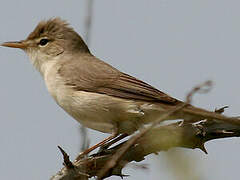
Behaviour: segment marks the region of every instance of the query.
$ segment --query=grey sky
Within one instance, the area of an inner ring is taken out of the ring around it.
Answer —
[[[240,40],[240,1],[234,0],[149,0],[103,0],[94,2],[94,15],[90,48],[93,54],[123,71],[135,76],[149,83],[173,96],[183,100],[187,92],[195,85],[209,79],[214,80],[215,86],[209,94],[194,96],[194,105],[210,109],[230,104],[230,108],[226,111],[227,115],[237,116],[240,112],[240,85],[238,81],[240,62],[239,44]],[[0,90],[0,119],[1,123],[0,130],[0,179],[31,179],[38,180],[47,179],[62,167],[62,158],[56,146],[61,145],[70,155],[73,159],[77,154],[79,150],[80,139],[78,129],[78,123],[57,106],[46,90],[44,83],[39,74],[32,66],[24,52],[14,49],[0,48],[0,79],[1,83]],[[0,42],[24,39],[33,29],[40,20],[55,16],[59,16],[69,21],[76,31],[84,36],[85,1],[81,0],[77,1],[71,0],[66,1],[52,0],[30,1],[2,0],[0,8],[0,19],[1,25]],[[182,150],[186,156],[195,159],[196,163],[197,174],[201,174],[201,180],[217,179],[222,180],[234,180],[239,178],[239,160],[240,140],[236,138],[213,141],[206,144],[206,148],[210,154],[206,155],[198,150]],[[165,152],[161,152],[158,156],[154,155],[148,156],[147,160],[143,162],[149,164],[149,170],[128,169],[124,173],[132,175],[127,179],[161,179],[170,180],[175,179],[166,160]],[[92,145],[107,135],[94,131],[89,131]]]

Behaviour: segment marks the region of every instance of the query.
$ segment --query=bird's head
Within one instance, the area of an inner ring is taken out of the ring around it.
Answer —
[[[41,21],[25,40],[19,41],[10,42],[6,42],[0,45],[7,47],[18,48],[23,50],[27,53],[31,60],[34,65],[37,69],[41,68],[40,66],[44,63],[53,60],[55,60],[61,56],[66,54],[83,53],[89,53],[89,49],[80,36],[71,28],[67,22],[58,18],[53,18],[46,21]]]

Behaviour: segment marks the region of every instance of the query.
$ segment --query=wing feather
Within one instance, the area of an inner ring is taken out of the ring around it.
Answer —
[[[148,84],[138,79],[127,74],[121,72],[109,65],[93,56],[87,56],[78,60],[73,60],[66,62],[62,64],[59,70],[59,74],[63,77],[67,85],[71,85],[75,90],[81,91],[94,92],[120,98],[131,99],[136,100],[158,102],[162,102],[170,104],[175,104],[180,101],[162,92]]]

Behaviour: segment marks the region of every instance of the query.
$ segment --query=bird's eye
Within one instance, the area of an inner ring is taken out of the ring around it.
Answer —
[[[48,39],[44,38],[40,40],[39,44],[40,46],[44,46],[50,41]]]

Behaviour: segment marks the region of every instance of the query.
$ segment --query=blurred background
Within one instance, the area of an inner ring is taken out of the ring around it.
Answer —
[[[179,99],[184,100],[186,93],[194,86],[206,80],[214,80],[214,87],[211,92],[207,94],[194,96],[193,104],[211,110],[227,105],[231,107],[225,111],[226,115],[236,116],[240,115],[240,86],[239,81],[240,53],[239,49],[240,39],[240,1],[234,0],[180,0],[109,0],[93,1],[92,8],[92,23],[88,29],[86,21],[90,9],[88,5],[89,0],[67,1],[49,0],[33,1],[2,0],[0,8],[0,19],[1,25],[0,42],[24,39],[35,27],[40,20],[58,16],[68,21],[74,28],[88,42],[90,49],[93,54],[121,70],[149,83],[159,89]],[[79,124],[61,109],[50,96],[39,73],[33,68],[24,52],[16,49],[0,48],[0,122],[0,179],[32,179],[37,180],[48,179],[62,167],[62,156],[57,148],[59,144],[74,159],[80,150],[82,139],[79,132]],[[148,169],[143,170],[135,165],[130,165],[124,170],[124,174],[131,175],[125,179],[132,180],[137,179],[142,180],[146,179],[157,180],[193,179],[206,180],[214,179],[223,180],[234,180],[239,178],[239,161],[240,139],[236,138],[209,141],[206,145],[209,155],[205,154],[199,150],[192,150],[179,148],[166,152],[161,152],[157,155],[147,156],[145,161],[137,164],[147,165]],[[88,129],[91,146],[108,135]],[[108,179],[119,179],[119,177],[112,177]],[[85,32],[90,28],[89,35]]]

